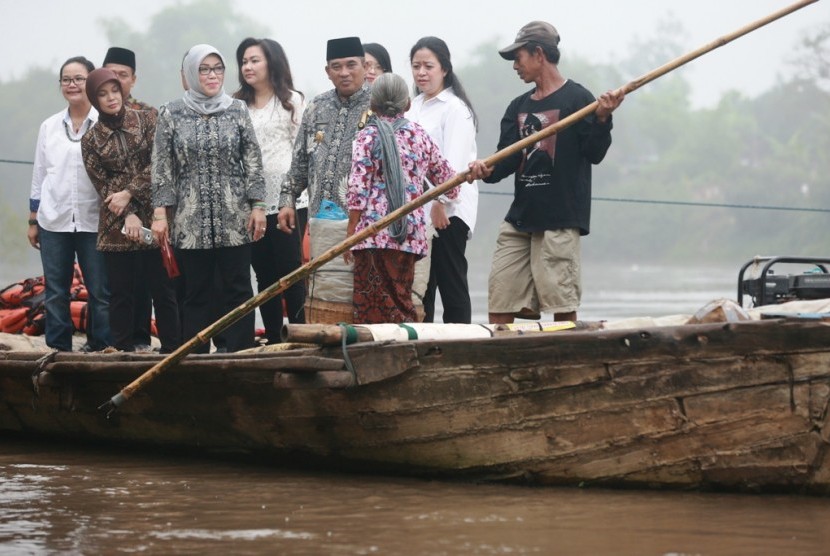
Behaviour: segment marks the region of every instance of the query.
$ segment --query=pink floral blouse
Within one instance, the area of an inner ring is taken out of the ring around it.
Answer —
[[[373,126],[367,126],[357,134],[353,144],[351,170],[346,198],[348,211],[362,211],[355,232],[359,232],[389,214],[388,200],[385,191],[385,181],[381,161],[373,157],[373,147],[378,138],[378,129]],[[406,183],[406,203],[411,202],[424,192],[424,179],[438,186],[453,177],[455,173],[427,132],[417,123],[409,122],[394,134],[402,159],[402,166]],[[351,250],[366,249],[389,249],[410,252],[423,257],[428,251],[425,218],[422,206],[405,217],[407,221],[407,237],[401,244],[391,237],[387,229],[382,230],[375,235],[354,246]],[[457,198],[459,190],[457,186],[447,193],[448,198]],[[391,124],[395,119],[381,116]]]

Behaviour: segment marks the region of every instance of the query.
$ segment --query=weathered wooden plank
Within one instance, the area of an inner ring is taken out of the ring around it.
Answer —
[[[273,379],[273,387],[276,389],[291,390],[300,389],[342,389],[352,387],[356,384],[354,375],[348,371],[321,371],[313,373],[301,374],[286,372],[276,372]]]
[[[828,365],[826,352],[820,353],[799,353],[788,355],[787,359],[793,371],[793,378],[796,382],[808,379],[826,378],[830,378],[830,365]]]
[[[417,350],[409,343],[393,343],[381,351],[358,350],[348,355],[354,368],[358,385],[364,385],[381,381],[400,375],[406,372],[420,368]]]
[[[743,387],[720,392],[689,396],[683,399],[686,415],[691,423],[700,425],[710,423],[756,416],[760,419],[771,419],[794,414],[809,420],[809,407],[806,403],[796,404],[793,389],[787,384],[752,387]],[[800,385],[799,390],[804,393],[804,402],[808,402],[809,385]]]
[[[723,454],[730,454],[742,451],[751,452],[760,446],[775,442],[785,443],[811,429],[801,417],[791,416],[767,422],[751,419],[719,423],[689,428],[677,433],[654,437],[647,437],[630,444],[597,451],[589,451],[554,461],[551,468],[561,475],[576,478],[590,479],[626,475],[640,470],[675,464],[687,460],[702,461],[706,459],[713,461]]]
[[[811,418],[818,426],[830,410],[830,380],[818,380],[810,382],[808,407]]]
[[[324,432],[317,429],[306,420],[287,416],[274,423],[274,433],[285,443],[296,446],[311,445],[323,447],[335,439],[336,445],[357,453],[367,448],[403,446],[412,443],[453,438],[469,439],[470,445],[464,448],[471,453],[490,450],[489,435],[514,434],[534,438],[541,434],[545,440],[545,454],[557,455],[599,447],[645,435],[676,430],[684,425],[684,421],[674,401],[665,400],[624,410],[618,409],[585,416],[571,416],[556,418],[521,417],[513,413],[509,407],[488,411],[473,407],[466,411],[417,412],[408,414],[360,414],[332,419]]]

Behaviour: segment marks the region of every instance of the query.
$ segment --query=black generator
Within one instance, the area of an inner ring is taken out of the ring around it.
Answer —
[[[782,256],[770,257],[757,256],[743,265],[738,276],[738,303],[743,306],[745,295],[751,298],[751,307],[783,303],[788,301],[830,298],[830,273],[828,269],[830,258],[813,258]],[[803,265],[813,266],[808,270],[800,273],[780,274],[773,273],[773,265]],[[745,273],[753,265],[756,271],[754,276],[745,279]]]

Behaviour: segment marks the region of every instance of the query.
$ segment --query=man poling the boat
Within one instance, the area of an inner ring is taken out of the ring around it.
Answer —
[[[274,284],[201,331],[174,352],[148,370],[99,407],[109,415],[143,387],[215,335],[236,322],[246,314],[285,290],[297,281],[303,279],[326,263],[342,255],[352,247],[419,207],[436,198],[465,181],[469,172],[465,170],[408,204],[392,212],[374,224],[346,239]],[[673,60],[628,83],[621,88],[624,94],[628,94],[648,83],[709,52],[776,20],[780,19],[819,0],[803,0],[769,15]],[[600,104],[597,100],[580,110],[552,125],[503,149],[484,160],[483,165],[489,167],[537,142],[562,130],[595,112]]]
[[[574,321],[581,298],[581,268],[580,237],[589,233],[591,197],[591,167],[601,162],[611,144],[612,113],[624,100],[625,90],[620,89],[601,94],[595,111],[563,133],[538,141],[523,151],[490,166],[479,160],[470,162],[468,180],[482,179],[489,183],[496,183],[515,173],[515,197],[500,227],[489,282],[488,301],[490,323],[513,323],[514,316],[537,315],[543,311],[552,311],[556,321]],[[511,101],[502,120],[499,147],[507,146],[552,124],[592,102],[594,96],[581,85],[563,76],[559,70],[559,33],[550,23],[534,20],[521,28],[514,43],[499,51],[502,58],[513,61],[513,67],[524,82],[534,84],[535,88]]]

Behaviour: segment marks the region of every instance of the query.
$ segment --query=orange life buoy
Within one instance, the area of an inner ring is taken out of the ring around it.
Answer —
[[[70,307],[71,317],[74,327],[77,332],[86,332],[88,313],[87,302],[83,301],[70,301]]]
[[[27,323],[27,316],[29,309],[25,307],[20,307],[22,308],[9,309],[0,320],[0,330],[4,333],[19,333]]]
[[[45,333],[45,311],[42,306],[39,308],[34,310],[35,314],[31,312],[27,315],[27,322],[21,331],[25,334],[31,336],[38,336]]]
[[[45,281],[43,277],[29,278],[10,285],[0,291],[0,307],[11,308],[19,307],[24,301],[45,291]]]

